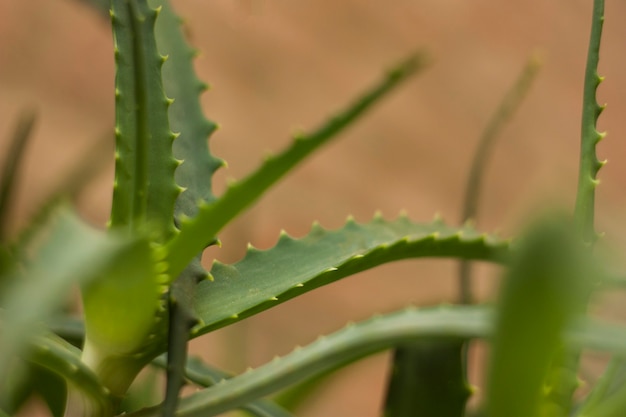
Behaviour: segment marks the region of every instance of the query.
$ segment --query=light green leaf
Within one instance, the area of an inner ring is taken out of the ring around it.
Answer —
[[[213,279],[199,283],[196,293],[195,309],[203,323],[194,329],[194,337],[252,315],[299,295],[356,273],[385,263],[409,258],[430,257],[451,257],[502,262],[508,254],[508,241],[481,234],[469,228],[455,228],[438,221],[428,224],[415,224],[404,216],[390,222],[376,216],[369,224],[358,224],[351,219],[341,230],[326,231],[320,226],[315,224],[309,235],[301,239],[295,239],[283,234],[275,247],[264,252],[251,247],[244,259],[233,265],[215,263],[211,271]]]
[[[107,235],[86,225],[63,206],[49,217],[49,227],[40,229],[40,248],[34,248],[33,258],[22,276],[10,280],[13,284],[5,292],[0,303],[4,309],[2,316],[2,336],[0,340],[0,387],[3,383],[5,374],[12,359],[36,332],[37,325],[64,303],[73,285],[89,282],[99,277],[101,273],[112,265],[116,264],[134,242],[116,234]]]
[[[602,376],[576,411],[575,416],[580,417],[594,416],[595,417],[608,417],[626,415],[626,361],[623,356],[612,359],[607,366]]]
[[[487,387],[487,412],[491,417],[538,417],[543,406],[555,407],[569,411],[571,404],[549,403],[550,389],[555,383],[547,380],[549,376],[559,377],[560,368],[554,368],[553,361],[559,363],[561,353],[569,349],[564,343],[562,332],[583,309],[585,299],[588,295],[589,283],[595,272],[590,266],[589,254],[583,248],[574,232],[574,225],[558,217],[544,220],[535,225],[523,240],[502,287],[494,336]],[[566,397],[558,401],[572,401]]]
[[[83,359],[98,375],[106,386],[116,395],[122,396],[138,372],[150,360],[155,348],[164,345],[166,324],[163,320],[162,294],[165,288],[159,282],[155,268],[156,260],[147,240],[136,239],[133,244],[126,247],[123,256],[118,256],[115,263],[107,266],[99,271],[98,278],[82,286],[81,290],[84,308],[85,326],[85,341],[83,353]]]
[[[30,348],[23,358],[33,363],[45,368],[66,380],[75,389],[82,393],[88,401],[85,405],[90,411],[89,415],[94,417],[112,415],[115,400],[109,391],[92,371],[81,359],[81,352],[73,346],[52,334],[36,336],[31,342]]]

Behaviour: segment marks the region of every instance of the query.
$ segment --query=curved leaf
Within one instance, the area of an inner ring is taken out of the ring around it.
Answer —
[[[201,282],[196,291],[195,308],[202,322],[194,331],[194,337],[252,315],[311,290],[364,270],[389,262],[402,259],[424,257],[450,257],[503,262],[508,252],[508,241],[481,234],[467,227],[461,228],[449,227],[439,220],[429,224],[412,223],[407,217],[400,217],[393,221],[387,221],[378,215],[368,224],[359,224],[350,219],[340,230],[328,231],[316,224],[308,235],[301,239],[295,239],[283,234],[275,247],[266,251],[250,248],[245,258],[232,266],[216,262],[211,270],[213,279]]]
[[[166,245],[169,266],[169,274],[176,277],[197,254],[201,252],[223,227],[259,198],[273,185],[298,164],[349,126],[396,87],[425,66],[424,54],[418,53],[411,56],[386,74],[384,78],[362,96],[351,106],[310,134],[297,136],[290,147],[278,155],[269,158],[255,171],[239,182],[231,185],[219,199],[212,203],[201,205],[198,214],[192,219],[187,219],[181,223],[180,233]]]
[[[92,416],[106,416],[112,414],[114,401],[110,391],[103,385],[92,371],[81,359],[81,353],[78,349],[61,339],[53,335],[35,337],[24,359],[43,367],[62,377],[76,389],[80,391],[89,401],[88,405]]]
[[[87,226],[68,210],[62,207],[49,217],[49,226],[40,228],[40,247],[34,250],[34,258],[24,272],[24,276],[9,281],[13,283],[3,295],[0,305],[4,308],[2,316],[2,336],[0,340],[0,386],[3,382],[6,370],[14,356],[36,331],[36,324],[45,319],[66,300],[66,296],[73,285],[89,282],[100,276],[102,272],[117,262],[135,242],[115,234],[106,234]]]
[[[32,135],[32,131],[35,121],[35,113],[32,111],[26,111],[21,114],[11,140],[10,147],[7,151],[3,164],[2,175],[0,178],[0,242],[4,245],[6,242],[6,229],[11,200],[14,200],[13,191],[17,181],[18,170],[23,162],[23,157],[25,148]]]
[[[328,336],[321,337],[313,343],[302,348],[298,347],[292,353],[252,370],[182,399],[176,417],[206,417],[213,416],[248,403],[254,400],[347,364],[366,356],[400,344],[423,340],[441,338],[460,340],[488,335],[491,328],[491,314],[487,308],[474,306],[456,306],[425,309],[410,309],[376,317],[358,324],[354,324]],[[128,417],[157,416],[160,411],[157,407],[130,414]]]
[[[241,406],[259,398],[350,363],[368,355],[402,344],[428,340],[461,340],[490,337],[494,327],[494,316],[491,309],[481,306],[446,306],[426,309],[410,309],[376,317],[361,323],[351,325],[333,334],[321,337],[313,343],[304,347],[298,347],[291,353],[253,370],[224,381],[181,400],[176,417],[210,417]],[[564,341],[568,346],[606,351],[626,357],[626,327],[588,318],[581,318],[564,331]],[[155,417],[159,415],[159,406],[126,415],[129,417]]]
[[[226,379],[232,378],[232,375],[207,365],[200,359],[193,357],[188,360],[184,369],[184,374],[188,381],[198,386],[206,388],[217,384]],[[275,403],[267,400],[260,399],[251,402],[242,406],[241,409],[246,411],[256,417],[293,417],[290,413]],[[164,368],[168,365],[162,356],[153,361],[154,365]]]

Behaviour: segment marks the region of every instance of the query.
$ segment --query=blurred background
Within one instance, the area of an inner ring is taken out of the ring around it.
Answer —
[[[223,246],[205,254],[207,266],[214,257],[229,263],[242,257],[248,242],[265,249],[274,245],[282,228],[293,236],[304,236],[315,219],[327,228],[339,228],[350,213],[360,222],[368,221],[378,209],[389,220],[404,209],[414,221],[428,222],[438,212],[450,223],[459,224],[465,180],[480,133],[532,53],[539,52],[544,64],[525,102],[503,133],[488,165],[477,228],[510,237],[539,206],[573,207],[577,175],[582,85],[592,4],[591,0],[530,0],[523,2],[436,0],[340,0],[171,0],[186,21],[191,42],[201,53],[195,64],[200,78],[213,86],[201,99],[208,116],[222,127],[211,139],[211,152],[229,162],[216,176],[213,185],[219,194],[228,178],[240,178],[256,166],[265,154],[285,148],[294,132],[314,128],[379,78],[385,70],[417,48],[425,48],[432,57],[432,65],[375,108],[368,116],[301,166],[221,235]],[[78,0],[0,0],[0,148],[4,154],[19,112],[33,107],[38,115],[33,141],[29,144],[13,214],[12,230],[17,231],[78,159],[111,133],[114,121],[113,94],[114,69],[109,22]],[[194,342],[192,349],[222,367],[237,372],[284,354],[346,324],[411,304],[426,305],[456,300],[456,263],[419,260],[388,265],[319,290]],[[609,103],[598,125],[609,133],[598,149],[600,159],[608,157],[609,163],[601,172],[597,200],[598,230],[606,232],[606,240],[623,249],[626,235],[624,179],[625,169],[626,55],[624,51],[626,3],[615,1],[607,3],[600,72],[606,79],[599,89],[599,103]],[[378,416],[383,395],[389,357],[383,353],[339,372],[307,406],[301,416],[341,415],[347,417]],[[104,169],[77,201],[81,211],[93,224],[105,226],[111,199],[113,142]],[[498,270],[479,265],[474,289],[482,300],[491,298]]]

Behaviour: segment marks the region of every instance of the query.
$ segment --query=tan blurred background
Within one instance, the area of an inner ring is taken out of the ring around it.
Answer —
[[[504,132],[488,167],[479,220],[480,228],[510,236],[530,213],[545,204],[573,206],[576,181],[582,83],[592,0],[529,0],[524,2],[437,0],[342,0],[180,0],[173,3],[187,21],[192,42],[202,52],[196,64],[199,76],[214,88],[201,98],[208,117],[222,125],[211,141],[212,152],[230,163],[216,176],[215,187],[219,192],[227,178],[242,178],[268,152],[284,148],[294,130],[311,129],[377,79],[386,68],[415,49],[425,47],[433,56],[433,65],[402,88],[341,137],[311,158],[222,234],[223,248],[209,251],[205,260],[235,261],[242,256],[248,241],[264,249],[273,245],[281,228],[298,237],[306,233],[315,219],[328,228],[338,228],[351,213],[360,221],[368,221],[377,209],[389,219],[405,209],[415,221],[429,221],[437,211],[451,223],[458,223],[466,173],[482,128],[532,52],[539,50],[545,64],[522,108]],[[34,140],[30,145],[13,214],[17,230],[76,159],[113,128],[113,67],[110,30],[106,21],[76,0],[0,0],[0,145],[3,152],[19,111],[33,106],[39,113]],[[195,343],[193,350],[234,371],[259,364],[341,327],[344,323],[411,304],[429,304],[455,300],[455,263],[419,260],[389,265],[319,290]],[[599,101],[609,103],[599,125],[610,134],[599,148],[600,159],[609,157],[610,163],[602,170],[598,199],[598,230],[607,231],[607,240],[623,244],[626,229],[623,186],[625,170],[626,55],[624,51],[626,2],[608,1],[600,74],[607,77],[599,92]],[[341,372],[301,415],[359,417],[378,416],[388,356],[380,355]],[[79,201],[86,219],[103,226],[109,211],[112,162]],[[481,267],[476,289],[484,299],[490,295],[498,271]]]

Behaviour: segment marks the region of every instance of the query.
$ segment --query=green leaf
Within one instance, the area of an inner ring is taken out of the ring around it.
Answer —
[[[598,74],[599,53],[604,19],[604,0],[594,0],[591,31],[584,82],[583,104],[581,130],[581,149],[579,167],[578,189],[576,199],[575,214],[578,230],[584,240],[592,243],[596,238],[594,228],[594,213],[595,189],[598,184],[597,173],[604,163],[598,160],[596,154],[596,146],[605,135],[596,130],[597,120],[604,107],[599,105],[596,100],[596,91],[602,79]]]
[[[45,402],[53,417],[63,417],[65,413],[67,397],[67,386],[64,379],[52,372],[42,367],[34,366],[32,373],[34,392],[38,394]]]
[[[18,170],[23,160],[24,151],[27,144],[32,135],[32,131],[35,120],[35,114],[32,112],[25,112],[21,115],[12,138],[10,147],[5,157],[0,184],[0,242],[6,244],[6,229],[8,218],[8,211],[10,208],[10,203],[13,198],[13,190],[16,183]],[[0,269],[0,273],[4,271]]]
[[[34,395],[38,395],[46,404],[54,417],[63,417],[65,413],[65,409],[67,398],[67,386],[65,380],[57,375],[40,366],[32,364],[27,364],[17,360],[13,362],[12,375],[8,375],[7,382],[12,388],[9,394],[11,398],[6,397],[0,398],[3,402],[0,407],[11,414],[16,414],[21,407]]]
[[[488,310],[483,307],[469,306],[455,306],[426,309],[411,309],[373,318],[364,322],[351,325],[333,334],[320,338],[315,342],[302,348],[298,347],[291,353],[282,358],[278,358],[258,368],[224,381],[208,389],[203,390],[182,399],[176,417],[210,417],[241,406],[261,397],[266,396],[290,386],[346,365],[361,358],[404,343],[443,338],[458,341],[468,338],[488,336],[491,326],[491,317]],[[131,414],[127,417],[157,416],[159,412],[158,407]]]
[[[116,154],[115,181],[110,226],[115,227],[125,227],[131,230],[147,229],[153,232],[156,241],[164,241],[174,233],[174,206],[179,190],[174,181],[174,172],[178,164],[172,154],[172,142],[176,135],[169,129],[168,110],[170,102],[164,94],[161,78],[161,67],[166,58],[159,55],[154,37],[154,26],[158,12],[148,7],[146,0],[113,0],[111,14],[115,47],[116,77]]]
[[[607,417],[618,416],[626,414],[626,360],[622,357],[618,357],[611,360],[602,376],[584,401],[576,411],[575,416],[580,417],[594,416],[595,417]]]
[[[402,416],[417,417],[421,416],[460,417],[465,416],[465,404],[471,393],[466,377],[466,365],[467,348],[466,344],[454,342],[428,341],[423,344],[416,344],[398,347],[394,353],[392,367],[384,409],[386,417],[398,417]],[[461,222],[475,221],[484,171],[499,133],[518,107],[528,91],[539,66],[538,60],[534,56],[528,62],[515,84],[506,95],[491,118],[479,142],[472,164],[466,187],[465,200]],[[470,275],[471,271],[471,262],[463,259],[459,264],[460,302],[467,305],[472,302]]]
[[[195,308],[202,322],[194,331],[194,337],[252,315],[311,290],[381,264],[402,259],[425,257],[451,257],[502,262],[508,254],[508,242],[479,233],[467,227],[461,228],[449,227],[439,220],[429,224],[415,224],[404,216],[390,222],[376,216],[369,224],[358,224],[351,219],[340,230],[328,231],[316,224],[308,236],[295,240],[284,233],[275,247],[264,252],[250,247],[245,258],[233,265],[227,265],[215,262],[211,271],[213,279],[201,282],[196,291]]]
[[[193,357],[188,360],[184,369],[185,376],[188,381],[200,387],[209,387],[217,384],[226,379],[232,378],[232,375],[207,365],[199,358]],[[242,406],[241,409],[256,417],[291,417],[291,414],[273,402],[268,400],[258,399]],[[166,362],[163,357],[159,357],[152,363],[161,367],[167,367]]]
[[[397,347],[394,353],[392,372],[385,401],[384,416],[389,417],[429,417],[464,416],[466,403],[472,391],[467,384],[464,372],[464,354],[463,343],[458,341],[426,341]]]
[[[124,253],[116,258],[116,262],[101,269],[96,280],[82,286],[81,290],[84,309],[86,335],[83,356],[83,360],[96,372],[103,382],[115,395],[122,396],[138,372],[152,357],[164,344],[166,324],[163,320],[164,310],[162,303],[163,284],[159,282],[157,270],[159,265],[147,240],[136,239],[133,243],[126,246]]]
[[[478,208],[485,171],[499,135],[502,129],[518,109],[529,90],[536,76],[541,65],[537,56],[531,56],[515,83],[507,93],[491,118],[482,134],[472,161],[467,180],[461,220],[463,222],[471,221],[475,223],[477,219]],[[459,267],[460,303],[471,303],[472,296],[470,279],[471,271],[471,264],[466,261],[461,261]]]
[[[350,125],[403,81],[420,70],[425,66],[424,54],[418,53],[410,57],[387,73],[386,77],[360,98],[351,106],[310,134],[297,136],[291,146],[281,153],[268,159],[255,171],[239,182],[231,185],[219,199],[212,203],[201,205],[198,214],[192,219],[183,219],[179,233],[166,246],[168,254],[169,274],[175,277],[185,268],[187,264],[211,242],[219,231],[240,213],[251,205],[282,177],[307,157]]]
[[[305,347],[298,347],[291,353],[282,358],[277,358],[271,362],[191,395],[181,401],[177,417],[209,417],[241,406],[254,400],[350,363],[363,357],[395,346],[429,340],[454,340],[459,342],[467,339],[491,337],[494,329],[494,313],[484,306],[445,306],[426,309],[410,309],[376,317],[361,323],[350,325]],[[581,318],[574,321],[563,333],[563,342],[567,346],[605,351],[626,357],[626,327],[588,318]],[[159,415],[159,406],[126,415],[126,417],[155,417]],[[502,382],[508,381],[508,375]]]
[[[73,213],[63,207],[56,210],[50,217],[49,226],[40,230],[40,248],[33,248],[34,254],[33,259],[24,272],[24,275],[10,280],[12,284],[5,292],[0,303],[4,309],[2,316],[2,338],[0,338],[0,387],[3,383],[5,373],[13,358],[36,332],[37,324],[47,318],[64,302],[73,285],[89,282],[100,276],[101,272],[118,261],[133,242],[118,235],[106,235],[82,223]]]
[[[577,314],[581,313],[587,293],[588,278],[595,276],[586,252],[575,235],[573,225],[558,218],[541,221],[535,225],[523,240],[517,256],[503,284],[500,297],[487,386],[487,412],[491,417],[536,417],[546,402],[549,392],[544,392],[549,376],[554,376],[553,360],[559,365],[563,349],[569,349],[562,338],[563,331]],[[569,410],[571,404],[552,404],[564,410]]]
[[[216,199],[211,190],[211,179],[215,171],[225,164],[222,160],[210,154],[207,144],[207,139],[216,130],[216,125],[204,117],[199,96],[208,88],[196,76],[193,59],[197,53],[188,45],[183,32],[181,20],[175,15],[168,0],[150,0],[151,7],[160,7],[159,16],[156,23],[155,32],[159,52],[168,57],[162,69],[163,83],[167,95],[175,100],[169,108],[169,119],[171,128],[180,134],[173,143],[173,152],[175,157],[183,162],[177,169],[175,175],[176,183],[185,189],[176,199],[176,214],[192,217],[198,212],[198,204],[210,202]]]
[[[156,23],[155,32],[159,53],[168,56],[162,72],[164,86],[166,94],[175,100],[169,108],[169,117],[171,128],[180,133],[173,145],[173,155],[183,162],[175,171],[175,181],[183,190],[176,199],[175,212],[176,220],[183,216],[192,217],[196,215],[200,203],[212,202],[215,198],[211,189],[211,179],[215,171],[223,165],[223,161],[211,155],[207,145],[207,139],[217,127],[204,117],[200,103],[200,94],[206,90],[206,86],[196,76],[193,64],[195,52],[186,42],[180,19],[174,14],[169,1],[151,0],[150,5],[160,8],[159,17]],[[206,278],[208,274],[201,265],[201,255],[197,255],[175,280],[170,289],[169,313],[168,370],[164,408],[164,417],[172,415],[176,407],[184,369],[189,331],[196,321],[192,303],[194,289],[198,281]]]
[[[85,414],[95,417],[112,415],[115,400],[110,391],[104,386],[93,372],[81,359],[81,351],[53,334],[39,335],[32,339],[30,347],[22,357],[28,361],[44,368],[63,378],[82,394],[88,401],[85,405],[88,409]]]

